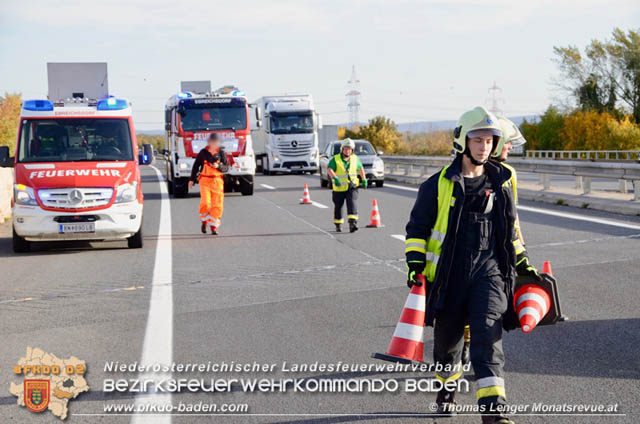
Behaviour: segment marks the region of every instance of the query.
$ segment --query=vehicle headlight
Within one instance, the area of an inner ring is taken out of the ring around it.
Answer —
[[[273,156],[274,161],[279,161],[279,155],[274,153]]]
[[[180,162],[178,165],[179,169],[188,169],[189,167],[189,165],[185,162]]]
[[[373,168],[377,170],[384,170],[384,163],[382,159],[378,158],[376,158],[373,163]]]
[[[115,203],[123,203],[135,201],[137,197],[137,182],[132,183],[128,183],[121,185],[117,187],[117,193]]]
[[[37,202],[35,196],[34,190],[30,187],[26,186],[22,184],[15,184],[14,187],[14,198],[16,203],[22,205],[37,205]]]

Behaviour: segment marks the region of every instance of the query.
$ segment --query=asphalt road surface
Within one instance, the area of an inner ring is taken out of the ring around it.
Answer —
[[[395,423],[434,422],[479,423],[479,416],[461,416],[451,419],[435,419],[429,416],[436,394],[428,393],[245,393],[236,386],[230,393],[186,393],[141,397],[103,393],[103,380],[110,378],[136,378],[138,373],[106,373],[105,362],[211,363],[310,364],[362,364],[377,363],[369,354],[386,350],[407,294],[404,271],[404,227],[416,195],[415,187],[396,184],[360,191],[361,230],[353,234],[333,232],[330,190],[320,188],[318,177],[308,175],[257,177],[255,196],[227,195],[220,236],[199,233],[197,190],[185,199],[168,199],[153,167],[143,169],[145,247],[137,250],[127,249],[124,243],[71,243],[42,245],[29,254],[14,254],[11,249],[10,224],[0,225],[0,389],[0,423],[55,423],[60,421],[49,412],[38,416],[15,404],[16,398],[8,393],[13,367],[29,345],[63,357],[75,356],[87,362],[86,379],[92,390],[69,402],[69,423],[196,422]],[[617,416],[520,416],[518,423],[640,423],[640,323],[637,262],[640,258],[640,219],[522,201],[520,217],[531,258],[538,267],[548,259],[562,288],[563,310],[572,319],[554,326],[536,328],[530,335],[515,331],[505,335],[507,397],[511,404],[618,404]],[[150,400],[183,403],[247,404],[250,415],[151,416],[105,415],[105,405],[144,403]],[[417,372],[387,373],[283,372],[279,367],[273,372],[232,374],[236,377],[273,378],[286,377],[379,379],[404,381],[426,376]],[[384,228],[366,229],[373,198],[377,198]],[[470,392],[459,395],[458,404],[475,405],[475,390],[472,383]],[[313,205],[299,205],[304,182],[310,186]],[[431,361],[432,328],[425,329],[425,360]],[[212,377],[193,372],[172,375],[176,377]]]

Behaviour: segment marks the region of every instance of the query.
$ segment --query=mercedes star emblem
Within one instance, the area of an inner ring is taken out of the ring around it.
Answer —
[[[78,189],[74,189],[69,193],[68,197],[71,204],[77,204],[81,202],[82,202],[83,198],[82,192]]]

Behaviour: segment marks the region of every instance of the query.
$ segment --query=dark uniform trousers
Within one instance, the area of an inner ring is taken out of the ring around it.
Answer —
[[[461,363],[464,327],[468,322],[471,332],[471,343],[470,347],[471,363],[475,374],[478,401],[479,405],[499,405],[506,404],[503,376],[504,356],[502,346],[502,315],[507,311],[507,299],[504,279],[500,273],[495,252],[495,239],[492,229],[491,214],[470,213],[462,216],[461,223],[457,233],[454,260],[445,295],[445,308],[436,311],[434,330],[434,359],[436,363],[456,365]],[[436,377],[443,382],[457,380],[462,374],[459,369],[451,372],[436,372]]]
[[[346,200],[348,219],[356,221],[358,220],[357,204],[358,190],[356,187],[350,186],[348,190],[344,191],[333,191],[332,197],[334,205],[334,224],[343,224],[342,211]]]

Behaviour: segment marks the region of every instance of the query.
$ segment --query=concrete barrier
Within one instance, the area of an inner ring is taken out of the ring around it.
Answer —
[[[13,168],[0,168],[0,224],[11,217],[11,199],[13,195]]]

